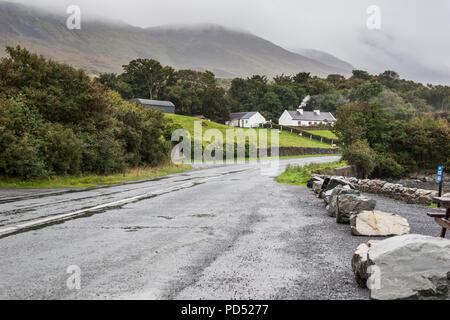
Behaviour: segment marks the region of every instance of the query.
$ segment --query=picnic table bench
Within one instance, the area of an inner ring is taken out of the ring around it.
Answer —
[[[443,238],[445,238],[447,229],[450,230],[450,198],[438,197],[433,198],[434,202],[439,203],[440,203],[442,207],[446,209],[446,213],[440,212],[428,213],[427,215],[435,219],[436,222],[442,227],[441,236]]]

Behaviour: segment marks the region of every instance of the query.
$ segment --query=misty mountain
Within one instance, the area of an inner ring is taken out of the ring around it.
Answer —
[[[324,64],[337,68],[345,70],[353,70],[356,68],[355,67],[351,65],[351,64],[336,57],[326,52],[313,49],[297,49],[299,50],[294,50],[292,51],[314,60],[319,61]]]
[[[166,26],[146,29],[131,26],[124,23],[101,20],[82,20],[81,30],[68,30],[66,26],[67,17],[31,7],[0,1],[0,47],[20,45],[49,58],[82,68],[91,73],[110,72],[121,73],[123,65],[136,58],[153,58],[158,60],[164,65],[169,65],[179,69],[185,68],[213,71],[217,76],[227,78],[257,74],[272,76],[279,74],[294,74],[301,71],[306,71],[319,76],[324,76],[334,73],[349,75],[352,69],[351,65],[324,53],[318,55],[309,53],[305,55],[294,53],[252,34],[243,31],[230,29],[215,25],[177,26]]]

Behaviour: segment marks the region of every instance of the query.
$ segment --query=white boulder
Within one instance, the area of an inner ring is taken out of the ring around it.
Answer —
[[[369,248],[367,258],[371,274],[367,283],[370,290],[370,298],[380,300],[407,299],[450,299],[450,240],[415,234],[410,234],[386,239]]]
[[[409,234],[410,228],[408,220],[400,216],[379,211],[362,211],[361,213],[352,215],[350,218],[351,231],[353,235],[360,236],[388,236]]]

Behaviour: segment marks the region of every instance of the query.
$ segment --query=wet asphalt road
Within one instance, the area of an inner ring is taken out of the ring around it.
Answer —
[[[30,194],[8,201],[11,195],[0,197],[0,230],[46,218],[77,211],[79,215],[60,222],[26,228],[15,234],[0,236],[0,299],[366,299],[369,292],[358,288],[353,278],[350,263],[351,254],[358,244],[368,239],[350,236],[349,226],[338,225],[326,215],[323,201],[315,198],[307,188],[275,183],[274,177],[280,174],[288,163],[299,164],[334,161],[338,157],[323,157],[281,160],[278,170],[262,173],[260,167],[246,164],[204,168],[152,181],[74,192],[37,196]],[[428,234],[435,232],[432,224],[427,230],[421,227],[427,219],[422,217],[423,206],[410,206],[380,197],[380,208],[398,206],[395,213],[414,214],[414,230]],[[69,289],[66,283],[70,275],[67,271],[68,266],[78,266],[81,271],[81,290]]]

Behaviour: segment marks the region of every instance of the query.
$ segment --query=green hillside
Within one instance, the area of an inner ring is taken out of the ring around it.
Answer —
[[[327,144],[318,142],[318,141],[286,132],[281,132],[279,137],[280,147],[304,147],[331,148],[331,146]],[[197,118],[186,116],[170,114],[166,114],[165,117],[180,125],[185,129],[189,131],[192,136],[194,132],[194,121],[202,121]],[[235,129],[235,128],[224,125],[210,121],[203,121],[205,125],[201,127],[204,132],[209,129],[216,129],[220,130],[225,138],[226,129]],[[270,134],[268,134],[268,144],[270,145],[271,140],[270,138]],[[259,131],[261,129],[255,129]]]

